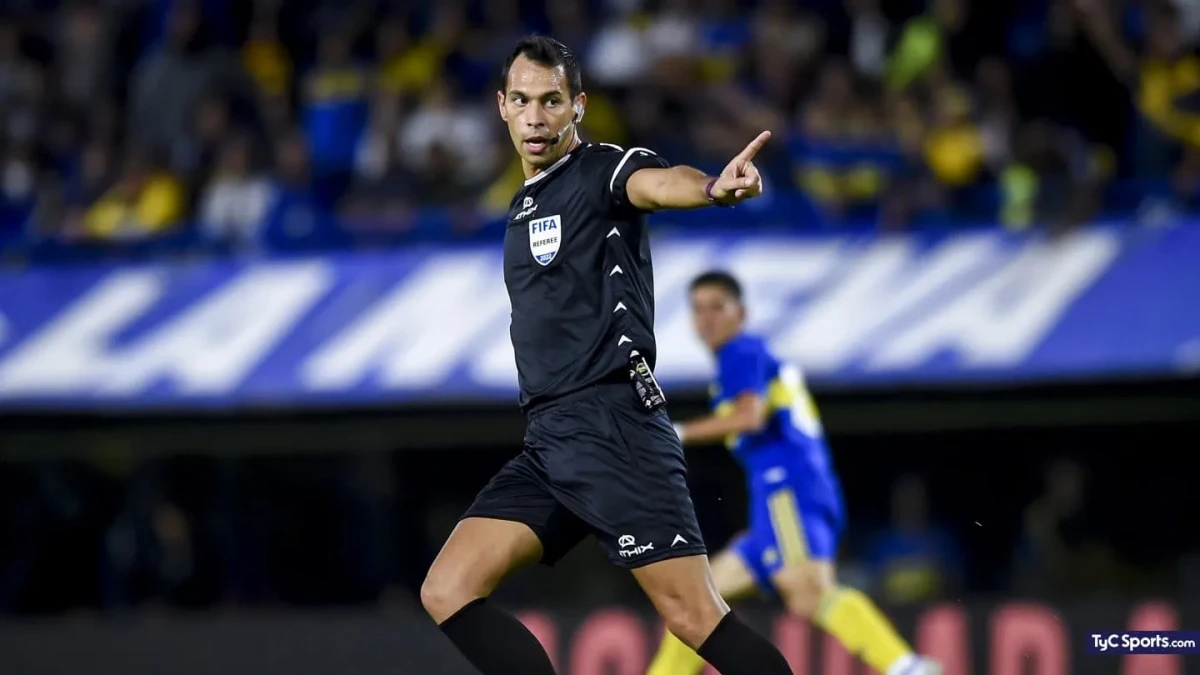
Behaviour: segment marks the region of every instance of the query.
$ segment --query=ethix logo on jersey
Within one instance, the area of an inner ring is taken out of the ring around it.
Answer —
[[[548,217],[529,221],[529,244],[531,253],[536,261],[543,266],[548,265],[556,256],[560,247],[562,235],[561,220],[559,214]]]
[[[525,197],[522,204],[522,211],[519,212],[514,216],[513,220],[520,220],[530,216],[537,211],[538,207],[534,202],[532,197]]]

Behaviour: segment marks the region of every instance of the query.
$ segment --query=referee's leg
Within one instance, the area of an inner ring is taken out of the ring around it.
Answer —
[[[468,661],[484,675],[555,675],[552,662],[540,644],[518,619],[490,602],[487,598],[510,572],[540,560],[551,563],[582,538],[582,530],[542,487],[524,453],[510,461],[483,490],[448,539],[429,570],[421,590],[422,603],[429,614]]]
[[[515,570],[537,562],[541,558],[542,544],[530,527],[522,523],[488,518],[468,517],[459,522],[437,556],[427,574],[421,589],[421,602],[433,620],[441,625],[469,604],[489,597],[502,580]]]
[[[771,643],[736,618],[715,587],[687,483],[685,458],[679,440],[664,410],[646,414],[623,385],[578,404],[554,418],[554,428],[538,429],[542,441],[570,445],[570,453],[550,453],[560,460],[549,464],[550,483],[560,501],[588,524],[614,564],[630,569],[670,630],[724,675],[791,675],[786,660]]]
[[[792,671],[783,656],[771,642],[740,621],[721,597],[713,581],[707,555],[692,555],[687,557],[670,558],[633,569],[633,574],[664,620],[668,630],[724,675],[790,675]]]

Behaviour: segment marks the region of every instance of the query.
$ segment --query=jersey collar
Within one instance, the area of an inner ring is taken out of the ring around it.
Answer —
[[[552,173],[571,159],[575,152],[586,145],[581,142],[578,146],[566,154],[545,170],[524,181],[524,186],[527,187],[536,183]]]

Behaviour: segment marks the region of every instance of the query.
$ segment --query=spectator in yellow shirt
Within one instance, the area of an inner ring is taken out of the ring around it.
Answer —
[[[967,6],[960,0],[929,0],[925,13],[910,20],[902,27],[897,44],[888,58],[884,74],[886,84],[895,91],[903,91],[916,81],[944,66],[950,41],[962,30],[966,17]]]
[[[269,99],[286,96],[291,85],[293,73],[292,63],[287,50],[279,38],[277,27],[278,17],[271,12],[263,16],[256,16],[241,53],[243,67],[256,85],[261,95]]]
[[[1145,134],[1145,126],[1136,129],[1137,165],[1140,174],[1160,174],[1168,170],[1181,148],[1200,148],[1200,114],[1195,102],[1200,96],[1200,58],[1187,52],[1181,31],[1178,10],[1169,3],[1158,3],[1142,8],[1146,15],[1146,33],[1145,48],[1139,52],[1130,47],[1120,34],[1106,3],[1095,0],[1074,0],[1086,32],[1117,78],[1131,89],[1135,104],[1142,117],[1157,133]]]
[[[934,123],[924,141],[924,153],[927,164],[939,183],[954,188],[963,188],[971,185],[979,178],[984,169],[984,143],[981,131],[973,119],[970,99],[964,91],[954,86],[945,86],[935,93]]]
[[[464,20],[459,9],[451,5],[440,9],[436,14],[432,31],[419,39],[414,39],[403,18],[391,18],[379,25],[375,34],[378,86],[382,91],[389,93],[416,96],[432,87],[442,75],[445,60],[463,29]]]
[[[183,218],[185,211],[185,195],[181,183],[167,172],[156,168],[148,156],[135,150],[127,158],[121,175],[116,184],[91,205],[83,217],[83,229],[86,237],[102,240],[138,240],[161,234],[171,229]]]

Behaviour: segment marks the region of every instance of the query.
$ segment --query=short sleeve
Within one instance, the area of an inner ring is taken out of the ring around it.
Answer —
[[[652,168],[669,168],[670,164],[656,153],[649,149],[638,147],[632,147],[620,152],[613,152],[604,172],[604,193],[606,197],[614,207],[623,210],[634,209],[626,194],[626,185],[629,178],[633,173],[641,169]]]
[[[738,340],[728,345],[718,353],[718,367],[721,389],[724,397],[733,398],[745,393],[764,394],[767,388],[767,355],[760,345],[754,342]]]

